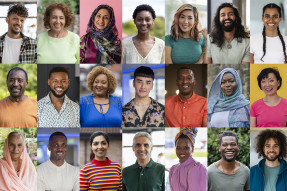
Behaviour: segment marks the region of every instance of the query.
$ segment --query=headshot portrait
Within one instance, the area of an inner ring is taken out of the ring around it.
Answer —
[[[78,31],[72,31],[73,29],[72,25],[74,24],[78,26],[77,20],[74,19],[74,16],[78,11],[76,7],[72,7],[64,3],[55,3],[51,2],[51,3],[44,4],[42,3],[38,5],[38,16],[39,14],[38,22],[41,27],[38,29],[37,44],[37,63],[42,64],[44,63],[49,64],[55,63],[60,64],[64,63],[67,64],[77,64],[80,62],[79,51],[79,40]],[[44,19],[41,22],[40,19]]]
[[[165,115],[163,87],[164,87],[164,70],[165,66],[161,64],[159,65],[149,65],[127,64],[123,66],[123,102],[122,117],[123,121],[122,123],[122,127],[165,127]]]
[[[37,65],[20,65],[22,64],[15,65],[11,65],[5,64],[0,66],[1,79],[1,83],[0,90],[1,90],[0,97],[0,127],[37,127],[37,81],[36,83],[37,75]]]
[[[36,170],[37,152],[37,128],[29,129],[22,128],[0,128],[0,145],[1,149],[0,154],[0,183],[0,190],[14,190],[33,191],[37,191],[37,174]]]
[[[37,154],[38,159],[37,164],[38,186],[38,190],[42,191],[47,190],[72,190],[79,191],[79,151],[80,147],[79,138],[79,128],[40,128],[38,130],[37,137],[38,141],[37,148]]]
[[[80,37],[81,35],[80,44],[80,63],[112,64],[120,64],[122,51],[121,50],[122,26],[121,22],[122,12],[122,1],[102,0],[98,1],[88,0],[80,0]]]
[[[165,42],[165,64],[198,64],[207,63],[206,56],[206,48],[207,30],[206,26],[207,22],[207,6],[202,5],[198,5],[199,1],[190,1],[190,4],[186,3],[186,1],[178,0],[174,1],[168,0],[166,3],[166,15]]]
[[[181,65],[166,65],[165,70],[166,76],[165,76],[167,87],[166,85],[165,104],[165,119],[168,127],[207,127],[207,65],[187,65],[183,64]]]
[[[250,86],[249,85],[250,74],[249,65],[235,65],[231,64],[229,65],[224,64],[220,65],[208,65],[208,84],[210,88],[208,98],[208,127],[250,127],[250,113],[249,90]]]
[[[164,7],[165,1],[161,0],[157,1],[147,0],[124,0],[123,3],[123,9],[127,11],[123,11],[123,46],[122,44],[123,51],[123,55],[122,64],[161,64],[165,63],[164,50],[164,30],[165,16]]]
[[[250,88],[251,92],[250,102],[251,106],[250,111],[250,116],[251,127],[287,127],[287,87],[283,85],[286,80],[285,72],[287,72],[287,68],[285,65],[277,64],[278,65],[272,64],[268,65],[264,64],[265,65],[250,65]]]
[[[80,127],[79,114],[79,104],[75,102],[79,102],[79,66],[74,64],[64,65],[44,64],[42,65],[38,65],[38,97],[37,110],[38,122],[37,120],[38,127]]]
[[[36,37],[36,28],[37,22],[36,18],[37,10],[37,0],[27,3],[17,2],[9,4],[2,2],[0,5],[1,12],[0,15],[0,23],[1,27],[0,32],[0,63],[7,64],[19,64],[17,63],[26,64],[31,64],[36,63],[37,57],[37,44],[35,39]]]

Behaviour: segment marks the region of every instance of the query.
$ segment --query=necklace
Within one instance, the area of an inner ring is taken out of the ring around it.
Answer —
[[[231,43],[228,43],[227,46],[228,49],[232,49],[232,47]]]
[[[100,106],[100,113],[103,114],[104,114],[103,111],[103,106],[105,105],[109,105],[109,102],[105,104],[99,104],[95,102],[94,101],[95,104]]]

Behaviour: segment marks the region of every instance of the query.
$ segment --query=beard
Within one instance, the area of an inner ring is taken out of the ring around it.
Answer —
[[[266,156],[264,152],[264,158],[266,158],[266,160],[274,162],[272,161],[274,161],[278,159],[279,158],[279,154],[274,156],[274,158],[272,158],[268,157],[268,153]],[[275,154],[274,151],[273,153]]]
[[[226,156],[224,155],[221,156],[228,162],[231,162],[235,160],[236,156],[235,154],[233,158],[226,158]]]
[[[231,19],[228,19],[224,20],[224,21],[220,23],[222,30],[226,32],[230,32],[234,29],[235,25],[235,22]],[[224,24],[226,21],[230,21],[232,23],[228,26],[225,26]]]
[[[69,87],[61,94],[57,94],[50,86],[50,90],[55,97],[60,98],[64,96],[67,92],[69,88]]]

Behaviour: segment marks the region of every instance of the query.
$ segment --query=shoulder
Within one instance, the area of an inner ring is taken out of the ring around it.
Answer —
[[[30,44],[37,44],[37,41],[34,39],[30,37],[26,36],[23,34],[22,33],[24,41],[26,41]]]
[[[117,96],[111,95],[110,94],[110,99],[114,101],[121,102],[121,98]]]
[[[203,102],[207,102],[207,98],[204,97],[196,94],[194,92],[194,98],[195,100]]]
[[[82,166],[83,167],[79,170],[82,172],[85,172],[89,170],[94,168],[94,165],[90,162]]]
[[[165,43],[162,39],[155,37],[155,41],[158,45],[163,46],[164,46]]]
[[[44,169],[48,167],[48,161],[45,161],[45,162],[41,164],[38,166],[37,167],[37,171],[38,173],[42,173],[42,172],[46,170]]]
[[[252,35],[251,34],[250,39],[254,40],[253,39],[263,38],[262,33],[257,33]]]
[[[287,99],[282,97],[281,96],[282,102],[282,104],[287,105]]]
[[[80,41],[86,41],[90,35],[89,34],[88,32],[87,34],[83,35],[80,39]]]
[[[30,104],[36,105],[37,107],[37,101],[32,98],[28,96],[27,97],[27,101],[31,103]]]
[[[75,33],[68,30],[68,36],[70,36],[72,38],[79,39],[79,35]]]
[[[91,103],[92,99],[92,95],[86,95],[88,96],[84,96],[80,97],[80,104],[87,104]]]
[[[157,101],[152,98],[151,97],[152,103],[153,105],[157,107],[159,107],[159,109],[164,109],[164,105],[163,105]]]
[[[48,37],[48,31],[44,31],[46,32],[41,33],[37,36],[37,40],[39,40],[40,38],[40,40]]]
[[[136,164],[132,164],[134,165],[131,165],[127,167],[125,167],[122,171],[124,175],[126,173],[127,174],[132,171],[135,171],[136,167]]]
[[[67,168],[71,171],[75,172],[73,173],[78,173],[79,172],[79,168],[68,163],[65,164],[67,164]]]
[[[126,104],[122,107],[123,111],[125,110],[129,110],[132,104],[133,98],[131,101]]]
[[[165,102],[171,102],[176,100],[178,96],[179,95],[173,95],[175,96],[171,96],[165,99]]]
[[[256,107],[263,104],[264,103],[262,99],[258,99],[260,100],[256,100],[256,101],[252,103],[251,107]]]
[[[172,41],[173,41],[173,39],[171,34],[165,36],[165,40]]]
[[[125,45],[129,45],[132,41],[133,36],[129,36],[131,37],[128,37],[122,40],[124,46]]]
[[[7,102],[9,98],[7,97],[4,98],[0,100],[0,104],[3,104]]]
[[[208,166],[207,171],[208,169],[208,173],[212,173],[217,167],[216,166],[216,162],[212,163],[212,164]]]
[[[239,161],[240,165],[240,170],[243,170],[244,172],[249,174],[250,170],[247,166],[240,162]]]
[[[120,170],[121,170],[121,167],[119,163],[115,162],[112,161],[110,165],[111,166],[112,166]]]

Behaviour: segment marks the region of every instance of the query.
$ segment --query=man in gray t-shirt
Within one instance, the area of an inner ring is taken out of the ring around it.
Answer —
[[[230,131],[224,131],[219,137],[219,150],[222,156],[220,160],[212,164],[208,168],[208,191],[226,191],[224,190],[233,191],[249,191],[250,187],[249,168],[243,164],[235,160],[237,154],[239,150],[238,141],[238,137],[234,132]]]

